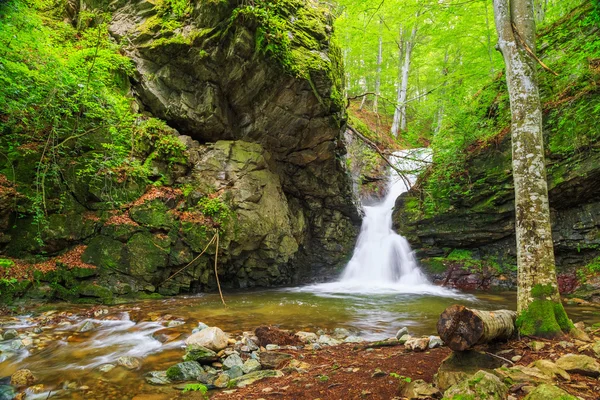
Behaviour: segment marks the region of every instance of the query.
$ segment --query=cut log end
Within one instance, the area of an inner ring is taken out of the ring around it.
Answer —
[[[437,324],[437,329],[440,337],[448,347],[455,351],[463,351],[472,347],[477,344],[485,343],[493,340],[506,339],[510,338],[516,330],[514,324],[516,313],[508,310],[485,311],[470,309],[461,305],[454,305],[449,307],[441,314]]]

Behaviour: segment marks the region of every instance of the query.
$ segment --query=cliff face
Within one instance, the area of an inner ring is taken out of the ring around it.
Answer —
[[[136,142],[135,157],[151,171],[145,179],[107,175],[102,184],[83,178],[81,171],[98,151],[82,140],[60,164],[66,189],[54,187],[51,197],[67,199],[49,213],[47,228],[41,234],[33,216],[23,213],[21,219],[12,219],[15,209],[11,206],[1,210],[3,254],[20,260],[43,254],[53,266],[52,276],[39,275],[43,289],[30,290],[31,296],[98,297],[105,299],[141,291],[168,294],[216,288],[213,269],[214,248],[168,282],[164,281],[200,254],[213,236],[214,228],[220,229],[219,276],[225,287],[270,286],[308,281],[335,273],[351,253],[360,222],[352,190],[352,183],[344,165],[342,77],[341,55],[332,37],[331,18],[316,3],[290,0],[275,3],[256,1],[252,7],[241,1],[157,2],[144,1],[86,2],[78,12],[109,12],[108,31],[135,66],[130,90],[143,117],[138,121],[142,133]],[[26,154],[22,154],[13,174],[5,164],[0,172],[10,176],[0,201],[10,203],[16,198],[9,193],[10,181],[24,186],[36,171],[26,169]],[[59,257],[74,248],[79,249],[82,262],[97,267],[74,279]]]
[[[497,81],[481,91],[477,110],[472,111],[472,115],[479,115],[480,125],[492,130],[491,139],[471,144],[467,150],[466,160],[460,171],[452,173],[452,179],[440,181],[440,167],[435,164],[415,188],[398,199],[394,215],[394,228],[407,238],[416,250],[423,265],[435,281],[463,288],[516,287],[516,263],[514,225],[514,189],[512,179],[508,98],[502,76]],[[561,290],[568,293],[595,280],[600,249],[600,148],[600,120],[597,112],[600,102],[598,61],[600,56],[597,41],[598,26],[589,20],[590,6],[577,8],[564,20],[542,32],[538,40],[541,59],[559,72],[559,78],[540,71],[541,92],[544,114],[543,124],[545,137],[547,171],[555,251]],[[430,202],[431,190],[446,193],[435,202]]]

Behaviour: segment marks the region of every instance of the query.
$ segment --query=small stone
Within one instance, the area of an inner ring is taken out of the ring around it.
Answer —
[[[212,371],[210,372],[203,372],[198,375],[197,380],[202,383],[206,385],[213,385],[213,383],[217,376],[217,372],[216,371]]]
[[[217,376],[213,383],[217,388],[223,388],[227,387],[229,382],[231,378],[226,373],[222,373]]]
[[[209,328],[209,326],[208,325],[204,323],[199,321],[196,330],[197,328],[199,332],[200,331],[204,329]]]
[[[566,341],[560,341],[558,344],[564,349],[571,348],[575,346],[573,343]]]
[[[347,329],[343,328],[337,328],[333,330],[332,337],[336,339],[341,340],[351,335],[349,331]]]
[[[429,341],[429,337],[424,337],[426,338],[411,338],[404,343],[405,347],[410,350],[415,351],[425,351],[428,347]]]
[[[398,340],[405,335],[408,335],[408,329],[407,327],[403,327],[399,329],[395,336]]]
[[[303,343],[313,343],[317,341],[318,337],[315,333],[311,332],[306,332],[300,331],[295,334]]]
[[[30,338],[25,338],[21,340],[22,345],[25,347],[31,346],[33,344],[33,340]]]
[[[261,369],[261,363],[256,360],[251,358],[247,360],[246,360],[242,366],[242,371],[246,374],[257,371]]]
[[[30,386],[37,380],[33,374],[29,369],[20,369],[11,375],[10,381],[11,385],[19,387],[26,386]]]
[[[184,361],[196,361],[200,363],[209,363],[218,360],[218,355],[213,351],[205,347],[198,345],[193,344],[186,347],[186,353],[183,358]]]
[[[245,337],[243,338],[242,339],[242,344],[243,342],[245,346],[247,346],[250,352],[259,350],[259,348],[255,341],[250,338]]]
[[[265,347],[267,351],[278,350],[280,349],[280,346],[275,344],[267,344]]]
[[[351,335],[351,336],[346,337],[343,341],[345,343],[361,343],[365,341],[365,339],[361,337]]]
[[[431,349],[441,347],[445,344],[444,343],[439,336],[435,336],[431,335],[433,336],[429,336],[429,341],[428,348]]]
[[[117,359],[117,364],[124,367],[125,368],[131,370],[137,369],[141,366],[141,362],[138,358],[127,356],[122,356]]]
[[[238,354],[233,354],[229,356],[223,361],[223,369],[227,370],[232,368],[236,366],[241,368],[242,367],[244,363],[243,361]]]
[[[535,367],[548,376],[554,379],[554,378],[559,377],[566,381],[570,381],[570,375],[563,369],[558,367],[554,362],[547,360],[537,360],[529,365],[529,367]]]
[[[45,386],[42,384],[37,384],[39,385],[35,385],[28,387],[28,391],[34,394],[39,394],[44,392],[45,390]],[[0,395],[0,399],[2,398]]]
[[[18,339],[14,340],[12,340],[12,342],[10,344],[11,349],[14,350],[19,350],[24,347],[22,341]]]
[[[402,345],[406,343],[408,340],[412,338],[409,334],[404,334],[398,339],[398,343]]]
[[[98,368],[99,371],[105,373],[109,372],[115,368],[117,366],[113,364],[104,364]]]
[[[18,337],[18,332],[14,329],[7,329],[3,334],[4,341],[5,340],[10,340],[14,339]]]
[[[179,326],[184,324],[186,322],[179,320],[171,320],[167,323],[167,327],[170,328]]]
[[[260,352],[260,363],[264,368],[269,369],[276,369],[280,367],[284,363],[292,358],[290,354],[278,352]]]
[[[78,332],[83,333],[95,330],[96,329],[98,325],[92,321],[91,320],[87,320],[79,327]]]
[[[152,371],[145,374],[145,378],[146,382],[152,385],[166,385],[171,384],[171,381],[167,378],[167,374],[166,371]]]
[[[373,378],[387,376],[388,374],[380,369],[378,368],[377,367],[373,373],[372,373],[371,377]]]
[[[530,342],[529,342],[528,346],[532,351],[537,352],[542,350],[546,345],[546,343],[538,341],[532,341]]]
[[[242,376],[244,373],[241,367],[237,365],[234,366],[223,373],[227,374],[230,378],[230,379],[234,379]]]
[[[336,346],[342,343],[338,340],[328,335],[321,335],[318,340],[318,343],[322,345],[332,346]]]
[[[292,368],[300,372],[304,372],[309,370],[311,365],[305,362],[294,359],[293,360],[292,359],[287,367]]]
[[[515,362],[515,363],[521,360],[522,358],[522,356],[520,355],[515,355],[517,356],[513,356],[511,359],[511,361]]]

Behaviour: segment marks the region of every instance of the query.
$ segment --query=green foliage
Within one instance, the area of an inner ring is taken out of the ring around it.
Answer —
[[[406,383],[410,383],[412,382],[412,378],[405,376],[397,374],[398,373],[391,372],[389,375],[394,378]]]
[[[317,377],[320,382],[325,382],[329,381],[329,377],[326,375],[320,374],[322,375],[318,375]]]
[[[219,198],[202,197],[199,201],[197,205],[200,211],[206,216],[211,217],[220,229],[226,229],[234,214],[229,207],[225,202]]]
[[[8,259],[0,258],[0,267],[5,269],[9,269],[13,267],[14,266],[14,262],[13,261]]]
[[[183,393],[190,392],[200,392],[200,393],[204,398],[208,398],[207,394],[208,390],[207,386],[199,383],[189,383],[191,384],[186,384],[183,390]]]

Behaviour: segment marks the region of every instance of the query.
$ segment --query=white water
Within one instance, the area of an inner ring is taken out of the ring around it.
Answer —
[[[396,171],[390,168],[389,182],[385,198],[378,203],[370,206],[363,205],[364,217],[361,229],[354,252],[339,281],[308,286],[299,290],[320,293],[355,293],[360,294],[387,293],[426,294],[455,297],[459,294],[455,291],[432,285],[423,274],[407,240],[392,230],[392,213],[397,197],[409,189],[408,184],[413,185],[416,179],[415,173],[430,159],[430,151],[423,149],[397,152],[391,161],[402,171],[408,171],[403,180]]]

